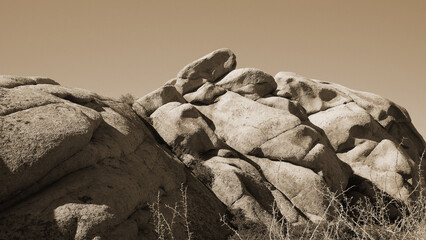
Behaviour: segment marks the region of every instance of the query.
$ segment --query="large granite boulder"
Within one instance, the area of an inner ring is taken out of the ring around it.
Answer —
[[[223,79],[216,83],[216,85],[224,88],[231,91],[238,93],[247,98],[254,100],[258,99],[272,92],[276,89],[277,85],[273,77],[270,75],[258,69],[250,68],[245,68],[241,69],[237,69],[233,71],[226,75]]]
[[[188,169],[173,155],[167,147],[157,140],[155,135],[128,104],[99,96],[88,91],[47,84],[37,84],[32,78],[13,78],[15,83],[0,88],[0,239],[157,239],[155,224],[150,206],[158,201],[166,219],[170,221],[173,214],[165,206],[181,202],[184,194],[192,236],[199,239],[224,239],[230,232],[220,224],[220,214],[226,214],[226,207],[214,194],[192,175]],[[175,239],[184,239],[188,234],[184,226],[185,220],[177,217],[173,232]]]
[[[158,224],[165,226],[163,220],[175,219],[172,229],[174,239],[183,239],[188,236],[187,223],[194,239],[227,239],[231,232],[220,221],[220,215],[238,213],[252,223],[270,226],[275,217],[284,217],[286,222],[294,225],[334,218],[328,195],[332,194],[374,198],[371,188],[376,187],[393,199],[405,204],[416,198],[419,191],[424,191],[426,166],[424,162],[425,141],[415,129],[405,108],[379,96],[346,88],[337,84],[311,79],[290,72],[280,72],[274,77],[257,69],[250,68],[236,69],[236,56],[228,49],[219,49],[189,64],[162,87],[139,99],[132,105],[99,95],[86,90],[63,87],[48,78],[0,76],[0,239],[156,239],[163,233]],[[188,213],[179,215],[172,211],[173,207]]]
[[[201,154],[210,150],[216,149],[220,149],[222,144],[214,132],[203,118],[199,111],[195,107],[190,104],[181,104],[177,102],[172,102],[162,106],[153,113],[150,118],[153,126],[157,131],[160,136],[164,139],[169,146],[176,147],[189,153],[194,153]]]
[[[179,93],[174,86],[169,85],[165,85],[165,86],[152,92],[149,94],[137,100],[133,105],[134,110],[139,116],[148,117],[156,110],[163,105],[171,102],[175,102],[186,103],[185,99]]]
[[[234,53],[229,49],[223,48],[214,51],[187,65],[178,73],[177,77],[184,79],[205,79],[210,82],[214,82],[224,75],[231,71],[235,69],[236,65],[236,57]]]

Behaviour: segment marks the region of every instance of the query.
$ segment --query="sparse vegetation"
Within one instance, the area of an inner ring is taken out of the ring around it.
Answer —
[[[285,223],[284,219],[272,220],[269,227],[260,226],[245,219],[237,213],[228,221],[224,216],[220,220],[235,233],[228,239],[271,239],[275,240],[312,239],[358,239],[362,240],[379,239],[426,239],[426,199],[423,195],[414,201],[407,204],[398,203],[395,201],[387,201],[387,195],[376,189],[376,202],[369,199],[364,199],[354,204],[351,203],[352,199],[343,196],[338,196],[332,193],[328,193],[326,197],[330,199],[330,204],[334,209],[333,213],[334,219],[331,221],[324,221],[316,223],[310,222],[305,225],[294,226]],[[401,214],[398,218],[392,220],[389,209],[389,205],[395,205]],[[280,225],[285,225],[281,232],[273,231]]]
[[[214,175],[209,167],[206,167],[200,160],[196,161],[195,162],[191,167],[193,173],[202,183],[210,188],[212,188],[212,184],[214,179]]]
[[[220,219],[223,224],[230,229],[231,229],[234,234],[228,238],[230,240],[242,240],[240,239],[246,240],[265,239],[268,233],[268,229],[264,224],[260,224],[250,220],[245,217],[241,210],[232,210],[228,220],[227,216],[221,216]]]
[[[304,225],[293,226],[287,223],[284,218],[277,219],[278,214],[272,214],[275,218],[266,226],[246,219],[241,211],[233,211],[230,216],[219,216],[222,223],[234,233],[228,239],[248,240],[261,239],[282,240],[305,239],[358,239],[362,240],[381,239],[426,239],[426,197],[422,191],[417,191],[423,187],[418,185],[412,193],[417,195],[416,200],[404,204],[391,198],[385,193],[374,187],[375,196],[355,199],[349,196],[350,188],[338,195],[329,191],[323,196],[329,200],[329,210],[326,214],[332,214],[333,220],[325,220],[317,223],[309,222]],[[167,222],[159,207],[159,201],[151,206],[155,221],[155,229],[159,239],[166,239],[166,235],[173,239],[173,227],[176,217],[181,218],[186,224],[188,239],[191,239],[190,225],[187,218],[186,190],[181,187],[182,200],[173,207],[167,206],[165,207],[173,212],[171,219]],[[272,208],[274,213],[279,211],[275,204]],[[326,215],[323,219],[331,219]],[[197,175],[204,177],[205,173]]]
[[[130,93],[126,93],[126,94],[121,95],[118,100],[123,103],[125,103],[131,106],[132,106],[136,99],[136,97],[135,97],[131,94]]]
[[[203,164],[204,160],[196,153],[191,152],[189,149],[183,148],[181,146],[177,145],[172,148],[172,150],[179,159],[188,167],[198,180],[199,180],[205,185],[211,188],[214,179],[214,175],[211,170],[211,169],[206,166]]]
[[[425,239],[426,233],[426,199],[422,197],[411,203],[398,206],[402,214],[399,218],[392,220],[389,216],[389,212],[386,204],[380,200],[373,204],[370,200],[361,201],[357,204],[347,206],[346,203],[351,200],[346,198],[339,201],[337,196],[332,194],[328,196],[333,199],[330,204],[337,206],[335,214],[334,220],[315,223],[311,222],[305,225],[294,226],[285,223],[285,219],[275,219],[267,226],[253,222],[244,218],[241,213],[233,212],[229,221],[225,216],[221,216],[222,223],[234,232],[228,239],[250,240],[261,239],[282,240],[305,239],[358,239],[362,240],[381,239]],[[187,222],[187,206],[183,200],[180,204],[173,207],[165,206],[174,212],[171,220],[167,221],[159,209],[159,203],[152,208],[156,224],[156,232],[158,235],[158,239],[164,239],[168,236],[173,239],[173,232],[174,218],[178,216]],[[190,225],[186,224],[188,233],[190,233]],[[353,212],[359,213],[354,217]],[[383,193],[378,193],[378,197],[384,199],[379,195]],[[283,229],[277,232],[276,229]],[[189,240],[191,235],[187,235]],[[282,226],[278,228],[276,226]]]
[[[222,216],[221,221],[235,233],[229,239],[271,239],[276,240],[309,239],[357,239],[361,240],[382,239],[426,239],[426,198],[423,187],[419,181],[412,193],[416,195],[416,199],[407,203],[403,203],[391,198],[384,192],[373,186],[374,196],[369,198],[367,197],[356,199],[347,196],[350,189],[337,194],[327,191],[324,196],[329,202],[327,214],[331,214],[333,221],[325,220],[317,223],[309,222],[306,225],[294,226],[285,223],[285,219],[274,219],[270,224],[265,233],[263,228],[260,232],[257,226],[252,229],[245,227],[252,224],[237,214],[237,218],[231,219],[229,225]],[[286,224],[286,228],[275,228],[278,226]],[[421,175],[421,164],[420,162],[418,174]],[[275,213],[277,210],[274,203],[273,210]],[[328,216],[324,216],[324,219],[329,219]],[[281,229],[281,232],[277,232],[276,229]],[[420,159],[423,159],[423,154]]]
[[[176,223],[180,220],[184,225],[188,240],[192,240],[192,233],[190,230],[190,223],[188,219],[188,211],[187,192],[187,188],[182,184],[180,189],[181,195],[181,201],[177,202],[172,206],[166,204],[164,207],[161,205],[160,192],[158,192],[157,201],[149,205],[153,219],[154,225],[154,230],[157,235],[157,238],[161,240],[168,239],[176,239],[174,234]],[[165,213],[164,213],[163,209],[167,209],[171,215],[171,217],[167,218]]]

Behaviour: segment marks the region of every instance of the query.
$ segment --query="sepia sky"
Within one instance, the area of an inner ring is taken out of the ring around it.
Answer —
[[[399,1],[388,0],[378,1],[343,1],[339,0],[285,1],[247,1],[238,0],[216,1],[201,1],[129,0],[125,1],[97,0],[0,0],[0,74],[15,75],[40,75],[53,78],[63,85],[88,89],[103,95],[116,97],[128,92],[139,97],[157,88],[176,75],[179,70],[188,63],[218,48],[227,47],[232,49],[237,56],[238,67],[255,67],[274,75],[280,71],[291,71],[308,77],[337,83],[354,89],[376,93],[392,100],[408,109],[415,125],[422,135],[426,137],[426,1],[421,0]]]

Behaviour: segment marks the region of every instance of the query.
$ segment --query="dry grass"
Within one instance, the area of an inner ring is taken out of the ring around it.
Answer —
[[[362,240],[379,239],[426,239],[426,199],[423,195],[415,201],[408,204],[399,203],[393,200],[389,201],[387,195],[376,189],[376,202],[369,199],[362,199],[354,204],[352,200],[344,196],[343,194],[339,196],[330,192],[325,195],[330,201],[329,206],[333,215],[333,220],[315,223],[311,222],[302,226],[293,226],[286,223],[285,219],[276,219],[271,222],[270,225],[263,228],[242,218],[235,220],[235,218],[228,220],[223,216],[220,218],[224,225],[231,229],[235,234],[228,239],[237,239],[241,240],[252,239],[265,239],[278,240],[301,239],[358,239]],[[402,215],[393,219],[391,210],[396,208]],[[275,212],[279,210],[274,207]],[[276,230],[281,228],[281,232]],[[248,226],[254,226],[252,229]]]
[[[405,239],[409,240],[426,239],[426,197],[424,193],[424,187],[419,183],[411,194],[416,194],[415,200],[407,203],[403,203],[391,198],[385,193],[377,188],[373,187],[374,197],[357,198],[349,197],[351,189],[347,189],[340,194],[336,194],[330,191],[321,191],[329,203],[327,210],[324,214],[323,219],[333,219],[315,223],[311,222],[304,225],[294,226],[287,223],[285,219],[278,219],[280,215],[275,203],[272,207],[273,220],[269,224],[269,226],[249,221],[238,211],[232,213],[229,220],[224,216],[219,216],[222,223],[234,233],[228,238],[241,240],[252,239],[288,240],[297,239],[357,239],[361,240],[396,239]],[[181,187],[182,200],[173,207],[165,205],[172,213],[172,217],[167,221],[160,209],[160,199],[155,203],[151,207],[155,222],[155,230],[159,239],[174,239],[173,232],[173,226],[177,217],[181,218],[185,224],[188,240],[192,235],[187,216],[187,207],[186,190]],[[423,175],[420,161],[418,175]]]
[[[376,240],[381,239],[404,239],[411,240],[426,239],[426,197],[424,194],[424,186],[421,186],[421,180],[415,187],[412,193],[416,195],[415,199],[407,203],[403,203],[391,198],[384,192],[373,186],[374,196],[369,198],[367,197],[356,199],[348,196],[351,189],[348,189],[339,194],[335,194],[327,189],[321,192],[329,203],[323,219],[333,219],[316,223],[310,222],[302,226],[293,226],[286,223],[285,219],[277,219],[274,213],[274,217],[266,231],[248,230],[243,227],[245,223],[237,223],[231,219],[230,225],[223,216],[220,220],[235,233],[229,239],[263,239],[278,240],[301,239],[351,239],[368,240],[372,239]],[[422,176],[421,169],[422,165],[420,161],[419,165],[418,174]],[[273,209],[273,213],[278,211],[274,203]],[[424,155],[419,159],[423,159]]]
[[[181,200],[175,203],[174,206],[167,205],[167,204],[162,207],[160,202],[160,192],[158,192],[157,201],[149,205],[153,219],[154,223],[154,230],[156,234],[158,239],[162,240],[167,239],[175,240],[175,226],[179,219],[183,223],[188,240],[192,240],[192,233],[190,230],[190,223],[188,219],[188,211],[187,192],[187,188],[182,185],[180,189],[181,195]],[[164,212],[164,206],[169,212],[172,217],[166,217],[166,214]]]
[[[274,220],[267,226],[246,220],[242,214],[234,211],[230,220],[224,216],[220,216],[222,223],[230,229],[234,234],[228,238],[241,240],[252,239],[288,240],[297,239],[357,239],[361,240],[380,239],[405,239],[409,240],[426,239],[426,198],[421,194],[415,201],[405,204],[392,200],[384,193],[377,189],[374,202],[370,198],[360,199],[354,204],[353,199],[346,197],[345,192],[339,195],[329,192],[324,196],[329,199],[329,210],[334,209],[327,214],[333,214],[333,220],[315,223],[311,222],[302,226],[293,226],[287,223],[283,218],[277,219],[278,214],[274,214]],[[178,217],[183,222],[186,229],[187,239],[192,239],[192,234],[190,228],[190,222],[188,221],[186,188],[181,187],[181,200],[173,206],[165,205],[165,208],[171,212],[171,216],[167,219],[160,209],[160,195],[158,195],[157,202],[150,205],[151,210],[154,220],[155,229],[158,239],[175,239],[174,234],[174,227]],[[393,213],[395,209],[399,212],[400,216],[394,218]],[[273,212],[279,212],[274,203]]]

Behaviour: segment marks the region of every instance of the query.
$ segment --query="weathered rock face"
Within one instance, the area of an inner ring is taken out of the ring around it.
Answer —
[[[216,83],[216,85],[224,88],[231,91],[238,93],[247,98],[254,100],[258,99],[270,93],[276,89],[277,85],[273,77],[268,74],[261,71],[261,70],[250,68],[246,68],[244,69],[238,69],[233,71],[226,75],[223,79]]]
[[[398,200],[409,201],[414,186],[425,180],[419,179],[418,168],[425,146],[425,142],[412,125],[408,113],[401,107],[385,99],[373,94],[355,91],[339,85],[306,78],[290,72],[280,72],[274,77],[257,69],[244,68],[226,72],[219,80],[208,80],[207,84],[200,80],[194,81],[191,88],[183,94],[184,99],[196,109],[190,108],[194,119],[182,118],[177,124],[174,116],[181,103],[167,104],[157,110],[150,119],[158,133],[168,142],[172,142],[175,149],[178,141],[192,137],[187,135],[191,130],[200,150],[195,151],[195,147],[188,147],[184,140],[180,147],[187,150],[212,172],[212,189],[219,199],[232,210],[241,209],[248,219],[264,223],[272,217],[271,206],[273,202],[278,203],[280,213],[292,223],[321,220],[328,205],[327,200],[322,197],[330,192],[339,193],[350,187],[357,194],[369,196],[369,192],[355,184],[375,186]],[[169,81],[169,85],[177,85],[183,73],[191,70],[192,79],[200,79],[204,69],[198,75],[192,66],[211,66],[207,72],[215,72],[211,69],[219,65],[217,71],[222,72],[228,58],[220,57],[222,53],[212,52],[184,68],[178,76],[178,81]],[[208,125],[202,123],[205,141],[200,140],[200,114]],[[203,142],[213,142],[212,139],[221,139],[220,147],[209,144],[210,152]],[[219,156],[219,151],[227,149],[234,153],[227,157]],[[176,134],[170,139],[171,134],[177,132],[176,128],[189,130]],[[217,59],[214,64],[208,63],[212,58]],[[180,156],[181,151],[175,153]]]
[[[417,195],[411,194],[418,184],[424,184],[425,165],[419,166],[426,144],[415,129],[406,110],[390,101],[373,94],[355,91],[336,84],[306,78],[292,73],[282,72],[272,76],[254,68],[236,69],[236,56],[228,49],[219,49],[189,64],[161,88],[137,100],[132,106],[85,90],[62,87],[49,78],[1,76],[0,84],[0,239],[156,239],[155,218],[148,206],[160,199],[160,205],[173,206],[181,201],[181,186],[186,187],[187,205],[190,230],[196,239],[226,239],[230,232],[219,222],[219,216],[231,211],[240,211],[248,220],[268,225],[277,211],[291,224],[323,220],[329,205],[326,193],[341,193],[349,188],[353,195],[372,197],[369,187],[375,186],[397,200],[407,202]],[[173,230],[175,239],[185,239],[187,234],[183,219],[178,218]],[[165,218],[171,219],[172,213],[163,208]]]
[[[191,229],[195,237],[202,239],[224,239],[228,234],[227,229],[221,227],[218,214],[225,214],[227,208],[175,157],[165,145],[160,143],[129,105],[108,98],[104,98],[85,90],[73,89],[47,84],[37,84],[33,79],[5,77],[1,79],[7,88],[0,87],[0,239],[139,239],[143,238],[156,239],[153,219],[150,212],[149,204],[156,202],[158,193],[161,207],[167,204],[172,206],[181,200],[181,183],[187,188],[186,192],[189,218]],[[175,239],[183,239],[188,234],[180,223],[174,226]],[[166,98],[160,105],[176,99],[167,100],[168,95],[155,95]],[[166,217],[170,219],[167,209],[163,209]]]
[[[228,49],[224,48],[223,49],[219,49],[191,63],[186,66],[178,73],[177,77],[183,79],[205,79],[210,82],[214,82],[224,75],[231,71],[235,69],[236,65],[236,57],[232,51]]]

